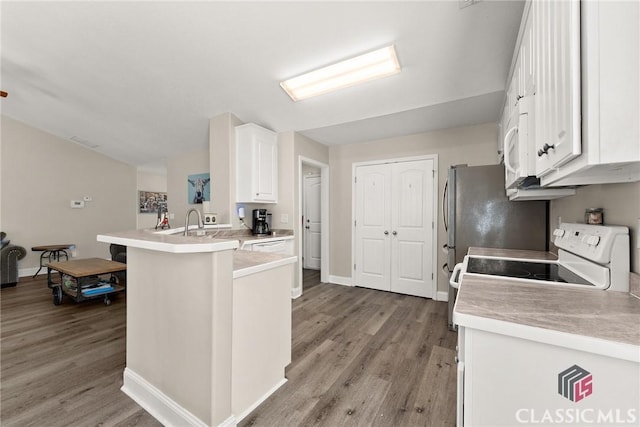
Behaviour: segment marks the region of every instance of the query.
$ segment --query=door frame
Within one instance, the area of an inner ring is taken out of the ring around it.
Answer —
[[[301,296],[303,292],[303,268],[302,257],[303,253],[301,232],[302,234],[302,226],[301,221],[303,210],[303,195],[304,177],[302,173],[302,164],[307,164],[320,169],[321,187],[321,261],[320,279],[324,284],[329,282],[330,265],[329,234],[330,227],[329,204],[329,165],[307,157],[302,156],[298,156],[298,202],[295,228],[297,229],[296,235],[301,237],[297,238],[298,244],[298,249],[297,253],[298,257],[297,282],[298,286],[292,290],[292,298],[297,298]]]
[[[352,207],[351,211],[352,215],[351,222],[351,265],[354,265],[356,257],[356,229],[355,225],[356,217],[356,189],[355,185],[356,171],[356,167],[384,164],[424,160],[433,160],[434,169],[433,184],[433,193],[434,197],[433,204],[433,219],[434,225],[433,229],[432,266],[433,277],[432,286],[432,299],[437,300],[438,289],[437,282],[437,271],[438,221],[439,204],[438,189],[438,173],[439,169],[438,158],[438,154],[425,155],[384,159],[370,161],[358,162],[352,164],[352,176],[351,180],[352,188]],[[355,286],[356,277],[352,268],[351,281],[351,286]]]
[[[307,184],[307,180],[311,178],[320,178],[320,185],[322,191],[322,183],[320,174],[314,174],[312,175],[306,175],[302,176],[303,187],[302,196],[302,211],[301,219],[307,213],[305,208],[306,208],[308,199]],[[303,270],[305,267],[304,263],[308,260],[309,256],[307,252],[307,247],[309,239],[305,238],[305,226],[306,221],[303,221],[301,228],[301,242],[303,258],[302,257]],[[322,224],[321,226],[321,237],[322,235]]]

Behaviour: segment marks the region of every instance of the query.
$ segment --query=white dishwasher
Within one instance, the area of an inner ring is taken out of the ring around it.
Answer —
[[[281,254],[286,255],[293,255],[293,239],[280,239],[278,240],[271,240],[267,242],[257,243],[253,243],[243,248],[258,252],[264,252]]]

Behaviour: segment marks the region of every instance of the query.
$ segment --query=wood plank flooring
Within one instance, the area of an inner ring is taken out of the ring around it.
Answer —
[[[61,306],[53,306],[51,290],[46,286],[46,275],[40,275],[36,279],[21,278],[16,288],[3,288],[0,294],[1,319],[0,334],[1,375],[0,382],[1,397],[0,423],[3,427],[58,426],[161,426],[158,422],[120,390],[125,363],[126,297],[122,291],[111,298],[112,304],[106,307],[101,298],[76,304],[67,297]]]
[[[286,370],[287,383],[239,424],[243,427],[253,426],[455,426],[456,368],[454,361],[456,334],[447,330],[446,303],[414,297],[366,289],[319,283],[317,272],[305,271],[304,295],[293,303],[293,336],[292,363]]]
[[[456,334],[446,329],[446,303],[372,290],[320,283],[317,272],[305,271],[304,295],[293,302],[293,329],[292,362],[285,372],[289,381],[241,422],[240,426],[443,426],[455,424],[455,365],[453,361]],[[60,306],[53,306],[45,275],[34,279],[22,278],[17,287],[2,289],[0,296],[0,406],[0,426],[160,426],[158,422],[120,391],[125,364],[126,296],[121,292],[108,307],[98,300],[77,304],[67,300]]]

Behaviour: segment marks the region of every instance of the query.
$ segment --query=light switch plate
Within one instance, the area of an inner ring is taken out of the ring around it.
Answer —
[[[70,207],[74,209],[81,209],[85,207],[85,202],[81,200],[71,200],[70,203]]]
[[[288,214],[281,214],[281,218],[280,222],[283,223],[288,223],[289,219],[289,218]]]

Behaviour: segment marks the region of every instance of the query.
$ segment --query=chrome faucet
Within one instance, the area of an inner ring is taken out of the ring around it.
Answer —
[[[188,236],[188,230],[190,214],[193,212],[197,212],[198,222],[198,228],[200,229],[204,229],[204,225],[201,214],[199,210],[195,208],[191,208],[187,213],[185,219],[184,236]]]

